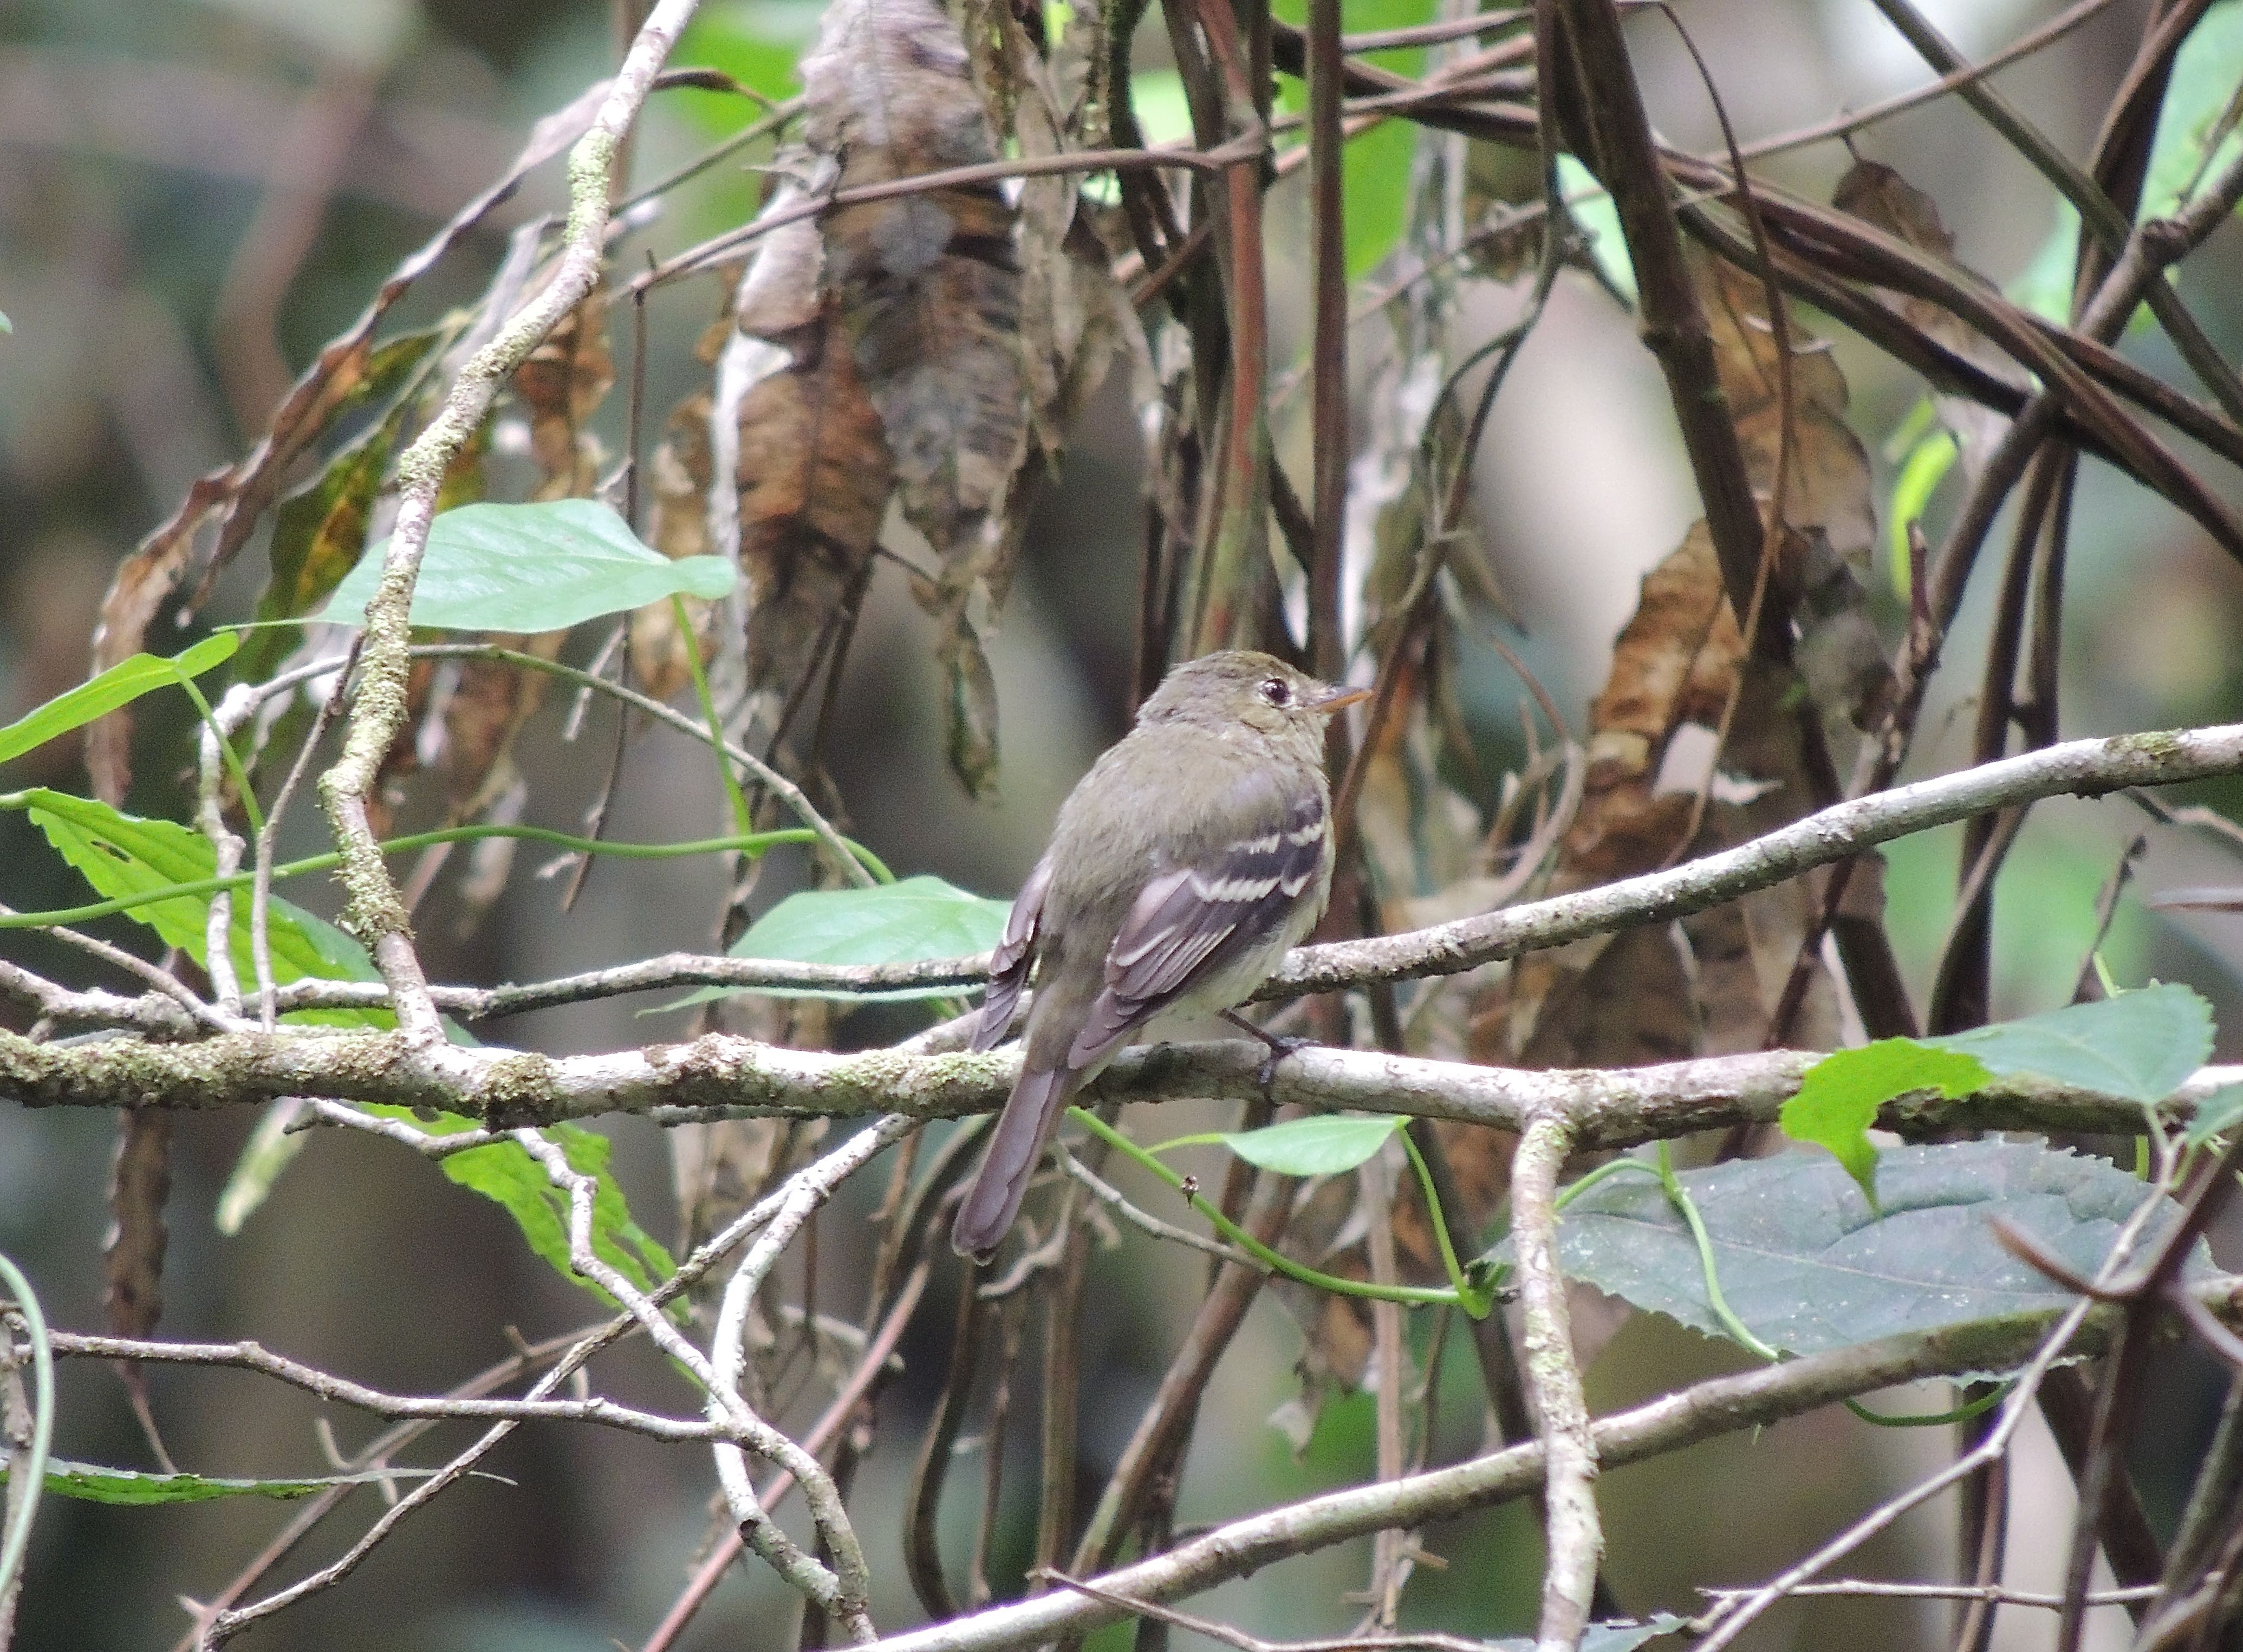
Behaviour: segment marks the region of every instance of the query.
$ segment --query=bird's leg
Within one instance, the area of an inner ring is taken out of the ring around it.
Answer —
[[[1232,1010],[1221,1011],[1222,1017],[1266,1046],[1266,1054],[1256,1069],[1257,1082],[1266,1095],[1273,1082],[1276,1065],[1286,1056],[1314,1043],[1313,1039],[1274,1035]]]

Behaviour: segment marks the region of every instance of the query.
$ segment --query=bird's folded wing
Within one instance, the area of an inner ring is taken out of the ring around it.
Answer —
[[[988,1050],[1002,1041],[1030,971],[1043,902],[1053,869],[1048,853],[1033,869],[1012,906],[1002,936],[993,953],[987,995],[970,1046],[976,1052]]]
[[[1311,792],[1294,801],[1275,826],[1218,847],[1193,863],[1157,875],[1141,892],[1107,954],[1104,984],[1068,1054],[1069,1066],[1087,1069],[1102,1061],[1140,1025],[1198,987],[1218,977],[1282,930],[1319,874],[1327,827],[1325,800]]]

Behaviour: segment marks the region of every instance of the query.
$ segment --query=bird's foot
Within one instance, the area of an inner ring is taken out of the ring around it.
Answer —
[[[1274,1035],[1233,1011],[1224,1011],[1223,1018],[1265,1045],[1265,1054],[1256,1070],[1257,1084],[1266,1096],[1273,1082],[1277,1064],[1294,1052],[1310,1046],[1316,1042],[1310,1038]]]

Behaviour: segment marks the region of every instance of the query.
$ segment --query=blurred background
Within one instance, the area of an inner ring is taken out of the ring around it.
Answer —
[[[0,721],[83,679],[98,602],[118,560],[208,471],[253,442],[285,386],[405,255],[508,165],[532,124],[612,68],[616,20],[599,0],[14,0],[0,21]],[[1089,406],[1034,525],[994,653],[1004,722],[1000,799],[971,802],[944,766],[929,627],[895,577],[876,580],[826,748],[854,833],[894,866],[1009,897],[1069,785],[1126,721],[1142,509],[1136,394],[1125,357]],[[534,1339],[590,1321],[593,1305],[529,1254],[506,1217],[412,1156],[363,1137],[320,1136],[237,1238],[219,1237],[211,1211],[253,1121],[246,1111],[178,1120],[163,1334],[266,1345],[380,1386],[432,1392]],[[558,1426],[519,1432],[477,1480],[412,1521],[344,1585],[253,1630],[244,1645],[484,1652],[636,1645],[676,1593],[709,1523],[706,1453]],[[1569,273],[1496,408],[1478,473],[1486,556],[1526,624],[1515,644],[1572,720],[1582,718],[1643,576],[1698,514],[1658,372],[1611,296]],[[1606,1481],[1613,1586],[1629,1610],[1693,1609],[1692,1582],[1760,1578],[1950,1449],[1945,1431],[1889,1437],[1834,1414],[1724,1440]],[[2065,736],[2243,717],[2243,575],[2185,519],[2091,460],[2076,513]],[[185,1631],[180,1596],[205,1597],[272,1537],[286,1511],[250,1501],[146,1512],[54,1500],[42,1509],[17,1644],[37,1651],[167,1648]],[[569,914],[527,855],[492,919],[463,934],[434,907],[421,927],[432,976],[522,981],[710,942],[722,874],[697,861],[599,868]],[[1681,10],[1746,140],[1869,105],[1930,77],[1865,0],[1683,0]],[[1213,1520],[1366,1474],[1369,1402],[1337,1404],[1301,1455],[1267,1419],[1291,1395],[1300,1332],[1265,1297],[1209,1394],[1180,1525]],[[98,1329],[110,1117],[0,1107],[0,1247],[27,1268],[58,1325]],[[1997,1012],[2023,1014],[2065,1001],[2093,933],[2096,897],[2144,817],[2112,800],[2038,809],[2009,865],[1997,909]],[[2055,228],[2047,190],[1964,111],[1943,102],[1876,125],[1857,145],[1935,196],[1963,262],[2005,287],[2028,277]],[[1118,1450],[1195,1301],[1198,1271],[1133,1243],[1095,1262],[1084,1405],[1087,1472]],[[219,1475],[313,1473],[325,1462],[312,1405],[256,1378],[155,1373],[156,1411],[181,1466]],[[1488,1635],[1528,1626],[1540,1544],[1516,1507],[1431,1532],[1404,1621]],[[2071,153],[2085,149],[2141,27],[2140,0],[2121,1],[1999,82]],[[2157,914],[2129,894],[2104,953],[2118,981],[2186,980],[2242,1029],[2243,917]],[[696,751],[657,732],[632,742],[610,830],[622,839],[697,837],[722,828],[723,801]],[[774,95],[818,24],[817,0],[710,0],[676,62],[712,64]],[[1327,1631],[1352,1620],[1365,1561],[1351,1548],[1292,1563],[1195,1605],[1271,1635]],[[857,1500],[869,1512],[895,1505],[946,1346],[950,1275],[938,1271]],[[1892,849],[1889,922],[1920,1002],[1952,907],[1957,832]],[[1592,1399],[1609,1409],[1719,1367],[1734,1352],[1639,1317],[1597,1365]],[[401,306],[394,325],[426,321],[482,290],[514,226],[560,205],[557,167],[546,166]],[[754,212],[761,175],[730,163],[674,197],[617,248],[619,267],[674,252]],[[608,739],[563,742],[556,696],[517,749],[535,757],[526,819],[574,830],[606,772]],[[647,407],[666,410],[704,374],[691,348],[720,303],[706,280],[662,288],[648,308]],[[147,1467],[145,1446],[114,1379],[84,1362],[65,1372],[62,1455]],[[1662,135],[1702,152],[1721,139],[1701,84],[1670,29],[1638,17],[1632,39]],[[1932,1645],[1943,1616],[1832,1605],[1769,1619],[1755,1646]],[[633,158],[641,180],[682,164],[752,112],[739,98],[673,91],[654,100]],[[1890,444],[1922,388],[1882,356],[1839,336],[1855,424],[1889,485],[1906,447]],[[556,1052],[613,1048],[673,1032],[627,1001],[515,1020],[485,1035]],[[783,1594],[738,1568],[681,1645],[779,1648],[794,1635]],[[0,813],[0,899],[22,910],[70,905],[83,887],[16,812]],[[2187,297],[2230,361],[2243,352],[2243,242],[2231,224],[2188,266]],[[1466,651],[1462,691],[1475,740],[1515,760],[1520,689],[1492,651]],[[140,723],[135,808],[179,815],[181,708],[152,701]],[[2058,9],[2015,0],[1940,0],[1923,8],[1973,57],[1989,53]],[[671,1228],[670,1174],[657,1131],[610,1124],[635,1211],[657,1234]],[[2134,889],[2243,881],[2206,839],[2155,828]],[[2170,1446],[2143,1456],[2145,1494],[2176,1500],[2210,1381],[2172,1395]],[[1967,756],[1969,684],[1941,682],[1910,771],[1933,773]],[[1906,1526],[1863,1569],[1938,1575],[1952,1526],[1943,1514]],[[1444,1385],[1439,1455],[1464,1455],[1479,1440],[1477,1376],[1461,1358]],[[1305,347],[1304,259],[1273,259],[1280,372]],[[861,1288],[860,1186],[818,1253],[825,1291]],[[608,1379],[619,1398],[677,1409],[689,1397],[658,1360],[619,1355]],[[1769,177],[1823,199],[1850,157],[1825,143],[1768,162]],[[884,1626],[914,1622],[889,1527],[866,1515]],[[207,617],[245,617],[265,573],[256,542],[231,569]],[[84,785],[67,742],[11,765],[5,785]],[[13,933],[0,948],[64,980],[86,979],[81,961]],[[2017,1500],[2061,1514],[2069,1483],[2044,1452]],[[369,1489],[296,1562],[331,1559],[380,1495]],[[1972,660],[1991,576],[1983,574],[1948,655]],[[847,1022],[844,1042],[878,1042],[913,1024],[893,1011]],[[2025,1536],[2011,1582],[2043,1586],[2058,1561]],[[1298,181],[1274,194],[1272,235],[1300,233]],[[1492,331],[1517,305],[1492,284],[1475,298]],[[2180,371],[2154,335],[2128,347],[2167,377]],[[1903,617],[1888,577],[1875,593],[1888,641]],[[1148,87],[1164,63],[1156,26],[1139,42]],[[2003,1645],[2034,1646],[2044,1626],[2004,1619]],[[969,1543],[973,1515],[960,1473],[953,1545]],[[611,450],[623,440],[619,395],[600,415]],[[370,1431],[338,1415],[346,1449]]]

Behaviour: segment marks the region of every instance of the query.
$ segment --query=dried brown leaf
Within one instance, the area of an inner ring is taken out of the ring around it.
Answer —
[[[107,1322],[115,1335],[135,1338],[146,1338],[157,1327],[162,1310],[161,1281],[168,1237],[163,1213],[171,1186],[172,1116],[161,1108],[134,1108],[119,1114],[108,1201],[112,1220],[104,1242],[105,1310]]]
[[[604,455],[599,442],[584,428],[614,383],[613,365],[607,341],[606,293],[597,288],[550,330],[513,374],[513,389],[530,422],[530,452],[542,477],[531,496],[536,502],[592,495]]]
[[[1943,223],[1935,202],[1889,165],[1857,159],[1835,185],[1832,206],[1887,231],[1907,243],[1951,265],[1961,281],[1990,289],[1990,285],[1954,260],[1954,238]],[[1888,300],[1906,320],[1939,344],[2004,382],[2024,388],[2029,380],[2013,359],[1945,308],[1916,297],[1896,297]],[[1970,398],[1935,394],[1932,401],[1942,421],[1956,437],[1966,473],[1974,475],[2007,428],[2008,418]]]
[[[785,367],[751,386],[739,406],[738,471],[741,556],[749,587],[747,659],[751,691],[786,698],[811,671],[871,557],[892,488],[892,468],[879,415],[867,394],[854,357],[837,333],[829,305],[811,323],[773,339],[790,357]]]
[[[651,454],[645,471],[650,503],[647,543],[673,560],[711,552],[707,495],[714,475],[709,428],[711,398],[707,392],[697,392],[682,400],[666,420],[663,438]],[[629,656],[633,676],[643,691],[666,701],[690,681],[689,640],[677,626],[676,606],[665,601],[635,610],[629,621]],[[685,603],[703,657],[708,654],[713,614],[711,604],[690,597]]]

